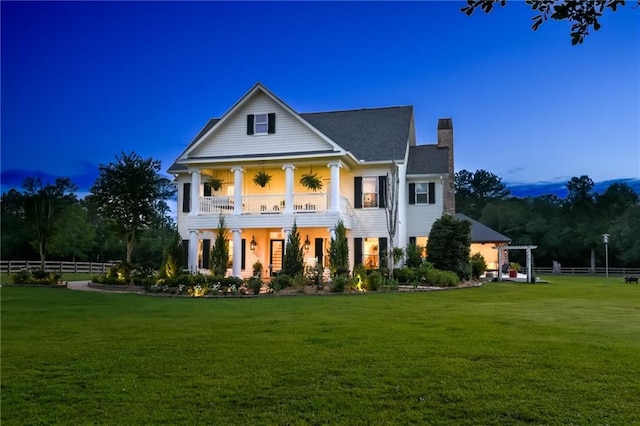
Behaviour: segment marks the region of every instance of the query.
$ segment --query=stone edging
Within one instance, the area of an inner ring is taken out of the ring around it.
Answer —
[[[101,284],[97,283],[89,282],[87,287],[93,288],[97,290],[110,291],[122,292],[137,293],[144,293],[146,289],[142,286],[135,286],[115,285]]]

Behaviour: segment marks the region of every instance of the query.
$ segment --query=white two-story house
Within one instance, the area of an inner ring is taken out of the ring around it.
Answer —
[[[167,171],[174,175],[178,191],[177,224],[187,256],[188,268],[193,271],[209,268],[209,257],[221,213],[229,231],[230,275],[246,278],[252,275],[254,262],[259,261],[264,265],[263,277],[282,269],[282,260],[286,242],[295,220],[303,247],[306,263],[328,265],[328,249],[335,226],[341,219],[347,228],[351,268],[358,263],[373,269],[380,265],[380,255],[389,247],[385,204],[388,175],[394,162],[398,166],[400,183],[398,191],[398,222],[394,247],[404,247],[411,241],[425,246],[433,223],[444,213],[454,214],[453,171],[453,132],[451,119],[439,119],[437,144],[419,146],[416,142],[413,106],[407,106],[312,113],[299,113],[258,82],[220,118],[210,119]],[[313,174],[321,180],[322,188],[312,191],[300,183],[303,174]],[[253,181],[259,171],[272,177],[263,188]]]

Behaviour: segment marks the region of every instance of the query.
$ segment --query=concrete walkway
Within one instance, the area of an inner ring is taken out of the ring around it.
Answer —
[[[120,293],[137,294],[139,293],[134,291],[128,290],[118,290],[110,288],[111,289],[105,289],[90,287],[89,285],[90,281],[68,281],[67,284],[67,288],[72,290],[83,291],[99,292],[116,293]]]

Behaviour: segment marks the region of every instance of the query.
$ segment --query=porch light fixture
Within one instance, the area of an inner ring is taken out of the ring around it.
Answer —
[[[304,242],[304,250],[308,252],[310,248],[310,242],[308,234]]]
[[[252,239],[250,243],[250,247],[251,251],[255,251],[256,247],[257,247],[257,243],[254,236],[252,236]]]

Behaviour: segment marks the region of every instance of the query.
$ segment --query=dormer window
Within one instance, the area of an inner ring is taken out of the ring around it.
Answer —
[[[275,134],[275,123],[276,113],[269,113],[267,114],[251,114],[247,115],[247,135],[254,135]]]

